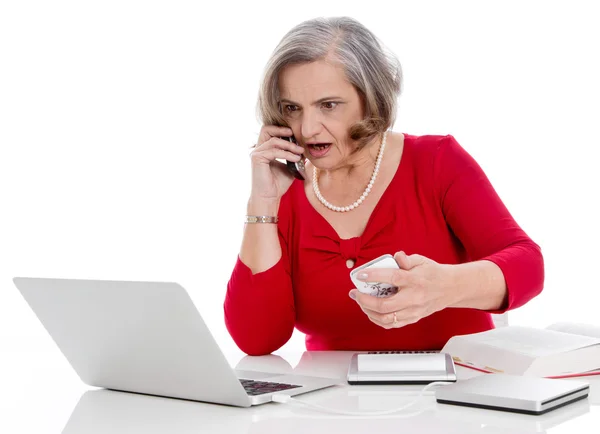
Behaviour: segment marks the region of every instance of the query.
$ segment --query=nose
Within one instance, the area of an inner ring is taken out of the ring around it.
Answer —
[[[316,136],[320,133],[323,126],[320,119],[318,111],[314,110],[306,110],[303,114],[301,131],[304,138],[308,139],[312,138]]]

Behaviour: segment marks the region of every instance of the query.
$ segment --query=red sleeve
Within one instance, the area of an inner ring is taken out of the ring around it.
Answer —
[[[224,305],[225,323],[228,330],[234,341],[242,351],[249,355],[263,355],[268,354],[280,348],[291,338],[295,324],[295,311],[287,243],[279,226],[279,234],[282,256],[278,262],[268,270],[255,274],[238,257],[228,284]],[[280,226],[282,221],[280,216]]]
[[[439,188],[442,210],[450,228],[463,245],[471,260],[487,260],[496,264],[502,271],[506,282],[508,294],[507,303],[503,308],[489,313],[501,313],[522,306],[542,291],[544,280],[544,265],[541,250],[518,225],[501,200],[483,171],[477,163],[459,144],[451,134],[440,139],[434,170]]]

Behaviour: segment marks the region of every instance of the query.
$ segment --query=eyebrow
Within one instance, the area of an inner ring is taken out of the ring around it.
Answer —
[[[324,97],[317,100],[312,103],[313,105],[322,103],[323,102],[331,100],[336,100],[344,99],[338,96],[326,96],[328,97]],[[287,102],[285,103],[290,103],[296,105],[300,105],[300,104],[291,100],[284,98],[280,99],[280,103]]]

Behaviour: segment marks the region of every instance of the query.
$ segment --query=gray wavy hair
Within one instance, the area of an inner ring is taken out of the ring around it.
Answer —
[[[290,30],[282,39],[275,49],[266,65],[258,96],[257,115],[262,124],[288,126],[280,110],[280,97],[278,85],[279,72],[287,65],[312,62],[323,59],[332,59],[341,65],[349,82],[356,88],[363,102],[365,118],[351,127],[349,133],[351,139],[357,142],[359,149],[394,125],[397,111],[397,101],[402,89],[402,69],[399,61],[378,39],[373,33],[355,19],[348,17],[321,17],[302,22]]]

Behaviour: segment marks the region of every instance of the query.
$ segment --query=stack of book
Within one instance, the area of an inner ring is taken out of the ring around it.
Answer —
[[[475,334],[454,336],[447,342],[442,351],[451,355],[456,365],[475,369],[482,372],[557,378],[563,378],[593,375],[600,375],[600,327],[570,323],[556,323],[545,329],[517,326],[502,327]]]

